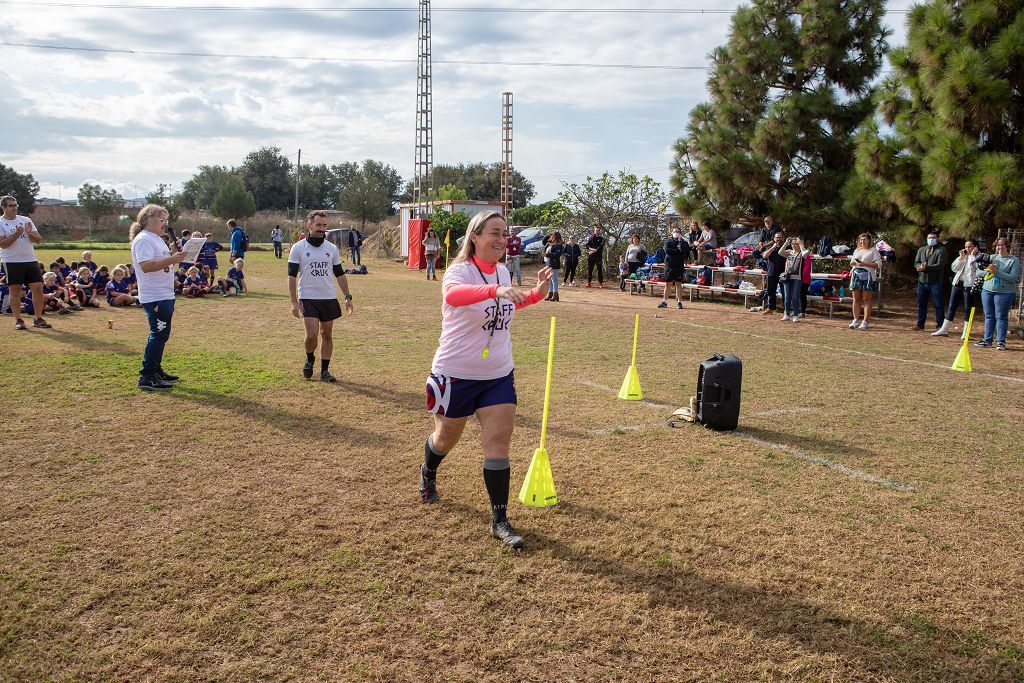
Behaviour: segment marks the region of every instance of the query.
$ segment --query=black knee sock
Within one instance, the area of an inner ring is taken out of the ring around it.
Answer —
[[[492,522],[504,522],[507,517],[507,508],[510,484],[510,461],[506,458],[499,460],[488,459],[484,461],[483,474],[492,510]]]
[[[314,352],[306,352],[306,357],[307,363],[311,364],[312,365],[315,361],[315,359]]]
[[[325,373],[329,370],[328,369],[330,363],[330,359],[323,359],[322,357],[321,362],[321,373]]]
[[[437,452],[433,447],[431,435],[425,441],[424,451],[425,455],[423,468],[424,474],[428,478],[434,478],[436,475],[436,471],[446,454]]]

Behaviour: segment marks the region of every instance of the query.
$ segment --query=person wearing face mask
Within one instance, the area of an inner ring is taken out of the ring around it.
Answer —
[[[950,298],[942,325],[932,336],[948,336],[950,327],[961,302],[963,303],[965,323],[970,318],[970,312],[974,305],[974,288],[977,278],[977,267],[975,261],[979,250],[975,241],[968,239],[951,266],[954,273]],[[968,331],[964,325],[964,334]]]
[[[689,256],[691,248],[689,243],[683,239],[679,229],[674,229],[671,238],[664,243],[665,259],[665,284],[663,292],[663,300],[658,304],[658,308],[668,308],[667,300],[669,288],[674,283],[675,296],[678,310],[683,308],[681,296],[683,288],[682,284],[685,278],[685,263]]]
[[[326,213],[320,209],[307,213],[306,237],[292,245],[288,261],[288,284],[293,316],[303,321],[305,334],[304,343],[306,358],[302,375],[308,380],[312,378],[318,337],[321,337],[321,381],[333,383],[337,380],[328,370],[333,351],[333,323],[342,314],[335,287],[335,278],[344,295],[346,310],[350,316],[353,312],[353,298],[350,292],[337,246],[325,240],[328,223]]]
[[[918,318],[915,327],[918,331],[924,330],[927,317],[928,300],[930,297],[934,305],[936,316],[935,329],[940,329],[942,322],[945,318],[943,303],[943,278],[948,262],[948,255],[945,247],[939,244],[937,231],[930,231],[927,236],[927,243],[917,251],[914,264],[918,274],[917,295],[918,309]]]
[[[995,253],[992,257],[990,263],[983,272],[983,279],[981,295],[985,318],[984,339],[975,345],[984,348],[990,347],[994,340],[998,350],[1005,350],[1008,325],[1008,314],[1014,300],[1018,281],[1021,275],[1021,265],[1018,258],[1009,254],[1007,238],[999,237],[993,245]]]

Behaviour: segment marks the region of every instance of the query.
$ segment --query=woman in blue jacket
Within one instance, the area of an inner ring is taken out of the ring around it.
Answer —
[[[1007,238],[1001,237],[994,242],[995,254],[984,271],[981,296],[985,319],[983,340],[975,345],[984,348],[992,346],[994,334],[997,350],[1005,350],[1008,325],[1008,315],[1016,294],[1016,285],[1021,273],[1020,259],[1009,254]]]

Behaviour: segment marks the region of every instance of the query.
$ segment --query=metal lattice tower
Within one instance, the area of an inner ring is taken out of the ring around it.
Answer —
[[[414,171],[414,201],[416,205],[416,217],[426,217],[430,209],[429,202],[433,195],[432,165],[433,161],[432,100],[431,33],[430,0],[419,0],[417,91],[416,137]]]
[[[509,92],[503,92],[502,121],[502,156],[501,195],[500,200],[502,204],[504,217],[507,221],[513,208],[512,152],[512,142],[513,94]]]

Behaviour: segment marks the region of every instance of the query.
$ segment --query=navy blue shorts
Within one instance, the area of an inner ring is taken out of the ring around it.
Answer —
[[[430,374],[426,382],[427,410],[432,413],[451,418],[459,418],[471,416],[480,408],[504,404],[517,404],[517,399],[514,378],[514,370],[507,375],[498,379],[478,380],[453,378],[442,375]]]

